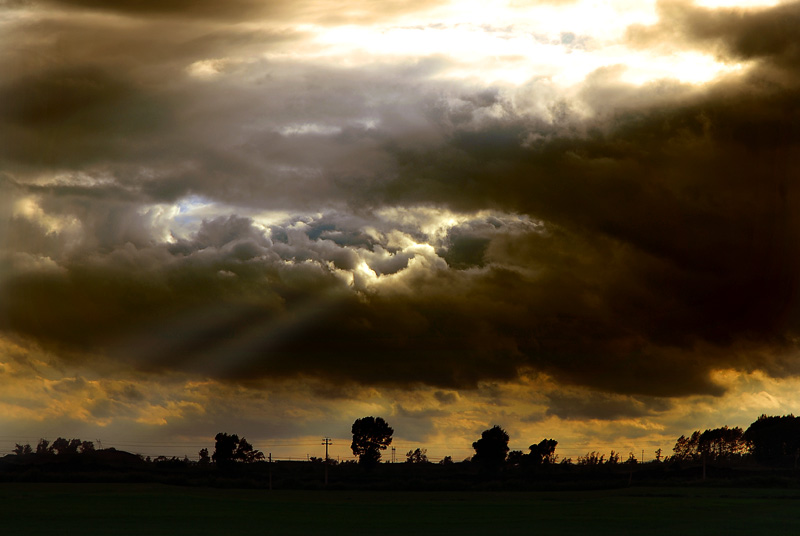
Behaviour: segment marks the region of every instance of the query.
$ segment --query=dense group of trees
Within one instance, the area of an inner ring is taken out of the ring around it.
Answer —
[[[753,457],[761,463],[785,465],[790,463],[797,467],[800,450],[800,418],[792,415],[782,416],[770,416],[762,415],[745,431],[744,438],[749,444]]]
[[[507,432],[496,424],[495,426],[482,432],[481,438],[472,444],[475,454],[472,460],[485,471],[490,472],[497,472],[504,466],[509,449],[508,444],[509,440],[509,436]]]
[[[708,429],[703,432],[696,431],[688,438],[683,435],[678,438],[673,449],[673,459],[681,461],[692,460],[721,461],[728,461],[746,454],[749,450],[749,446],[744,436],[744,432],[740,427],[731,428],[724,426],[720,428]]]
[[[38,455],[39,456],[65,456],[90,452],[95,451],[94,443],[90,441],[83,441],[79,439],[67,439],[59,437],[51,443],[46,439],[41,439],[34,450],[30,444],[16,444],[13,451],[15,455],[24,456]]]
[[[683,435],[677,439],[670,461],[732,462],[750,458],[761,464],[770,465],[797,466],[800,455],[800,418],[791,415],[773,416],[762,415],[745,430],[738,427],[730,428],[726,426],[702,431],[695,431],[688,437]]]

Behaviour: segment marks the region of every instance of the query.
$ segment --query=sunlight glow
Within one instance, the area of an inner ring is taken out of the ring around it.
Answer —
[[[445,23],[408,27],[374,26],[345,26],[316,29],[315,47],[306,51],[308,60],[337,57],[337,65],[352,67],[378,62],[405,62],[415,58],[448,58],[431,76],[440,79],[468,80],[484,84],[507,84],[518,86],[534,78],[547,77],[563,86],[578,84],[588,75],[599,68],[619,64],[628,67],[624,81],[640,85],[656,79],[673,78],[685,83],[702,84],[722,74],[740,69],[741,65],[729,65],[715,61],[712,56],[693,52],[656,56],[629,48],[622,37],[629,22],[649,23],[656,22],[643,12],[636,12],[636,20],[627,20],[623,26],[615,18],[616,12],[605,9],[597,11],[595,4],[579,18],[560,16],[573,11],[565,8],[553,11],[557,14],[545,32],[524,18],[502,27],[505,15],[502,11],[481,23]],[[595,29],[603,26],[603,19],[616,29],[615,35],[598,35]],[[596,26],[583,28],[579,22],[590,18]]]
[[[12,211],[13,218],[24,218],[39,225],[46,230],[47,234],[60,234],[66,232],[75,234],[79,232],[81,228],[81,223],[77,218],[69,216],[63,216],[47,213],[40,207],[39,200],[34,196],[28,196],[17,200],[14,204]]]
[[[341,128],[339,127],[315,123],[300,123],[286,126],[280,129],[280,133],[286,136],[317,135],[331,135],[341,133]]]
[[[729,64],[715,61],[712,56],[694,52],[682,52],[667,56],[655,57],[644,55],[632,55],[625,58],[627,62],[625,71],[620,80],[637,85],[641,85],[656,80],[666,78],[672,78],[684,83],[695,84],[702,84],[713,80],[721,75],[736,72],[743,69],[743,63]]]
[[[780,4],[781,0],[696,0],[696,4],[700,6],[712,8],[729,7],[742,7],[746,8],[755,7],[772,7]]]
[[[185,70],[190,76],[201,79],[213,79],[223,74],[228,67],[238,63],[238,60],[230,58],[211,58],[213,59],[199,60],[189,65]]]

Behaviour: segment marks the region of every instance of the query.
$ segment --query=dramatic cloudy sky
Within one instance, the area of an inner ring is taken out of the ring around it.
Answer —
[[[395,427],[398,452],[425,446],[431,455],[464,459],[483,428],[499,423],[509,431],[514,449],[554,436],[564,457],[596,450],[669,450],[679,434],[724,424],[746,426],[759,415],[797,412],[800,401],[800,107],[800,2],[527,0],[377,1],[4,0],[0,2],[0,454],[19,442],[63,435],[150,454],[194,455],[220,431],[238,433],[274,456],[321,455],[320,437],[334,437],[334,455],[348,456],[349,425],[359,416],[381,415]]]

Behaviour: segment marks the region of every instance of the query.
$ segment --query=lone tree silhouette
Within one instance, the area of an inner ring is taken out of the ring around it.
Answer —
[[[551,464],[556,462],[556,457],[554,453],[558,442],[552,439],[544,439],[537,444],[530,445],[529,449],[530,451],[528,456],[534,465]]]
[[[235,462],[251,463],[260,460],[264,460],[264,454],[256,449],[244,438],[239,439],[237,434],[230,435],[226,433],[218,433],[215,437],[215,450],[211,458],[220,467],[227,466]]]
[[[394,431],[383,418],[369,416],[357,420],[353,423],[352,428],[353,439],[351,444],[351,448],[354,454],[359,457],[359,463],[364,466],[369,467],[379,462],[381,455],[380,451],[385,450],[392,441],[392,436]]]
[[[406,453],[406,463],[416,464],[427,463],[429,462],[427,455],[427,449],[416,448],[416,450],[411,450]]]
[[[502,468],[509,450],[508,444],[509,440],[509,436],[506,431],[496,424],[493,428],[483,431],[480,439],[472,444],[476,452],[473,461],[479,465],[484,471],[491,472],[498,472]]]

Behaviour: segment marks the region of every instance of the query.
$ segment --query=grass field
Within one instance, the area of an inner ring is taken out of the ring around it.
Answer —
[[[574,492],[350,492],[235,490],[172,487],[152,484],[0,484],[0,516],[3,534],[35,535],[42,534],[153,535],[359,535],[364,534],[413,536],[427,534],[457,535],[488,534],[619,535],[624,534],[665,535],[707,535],[800,534],[800,490],[684,488],[633,488],[621,490]]]

